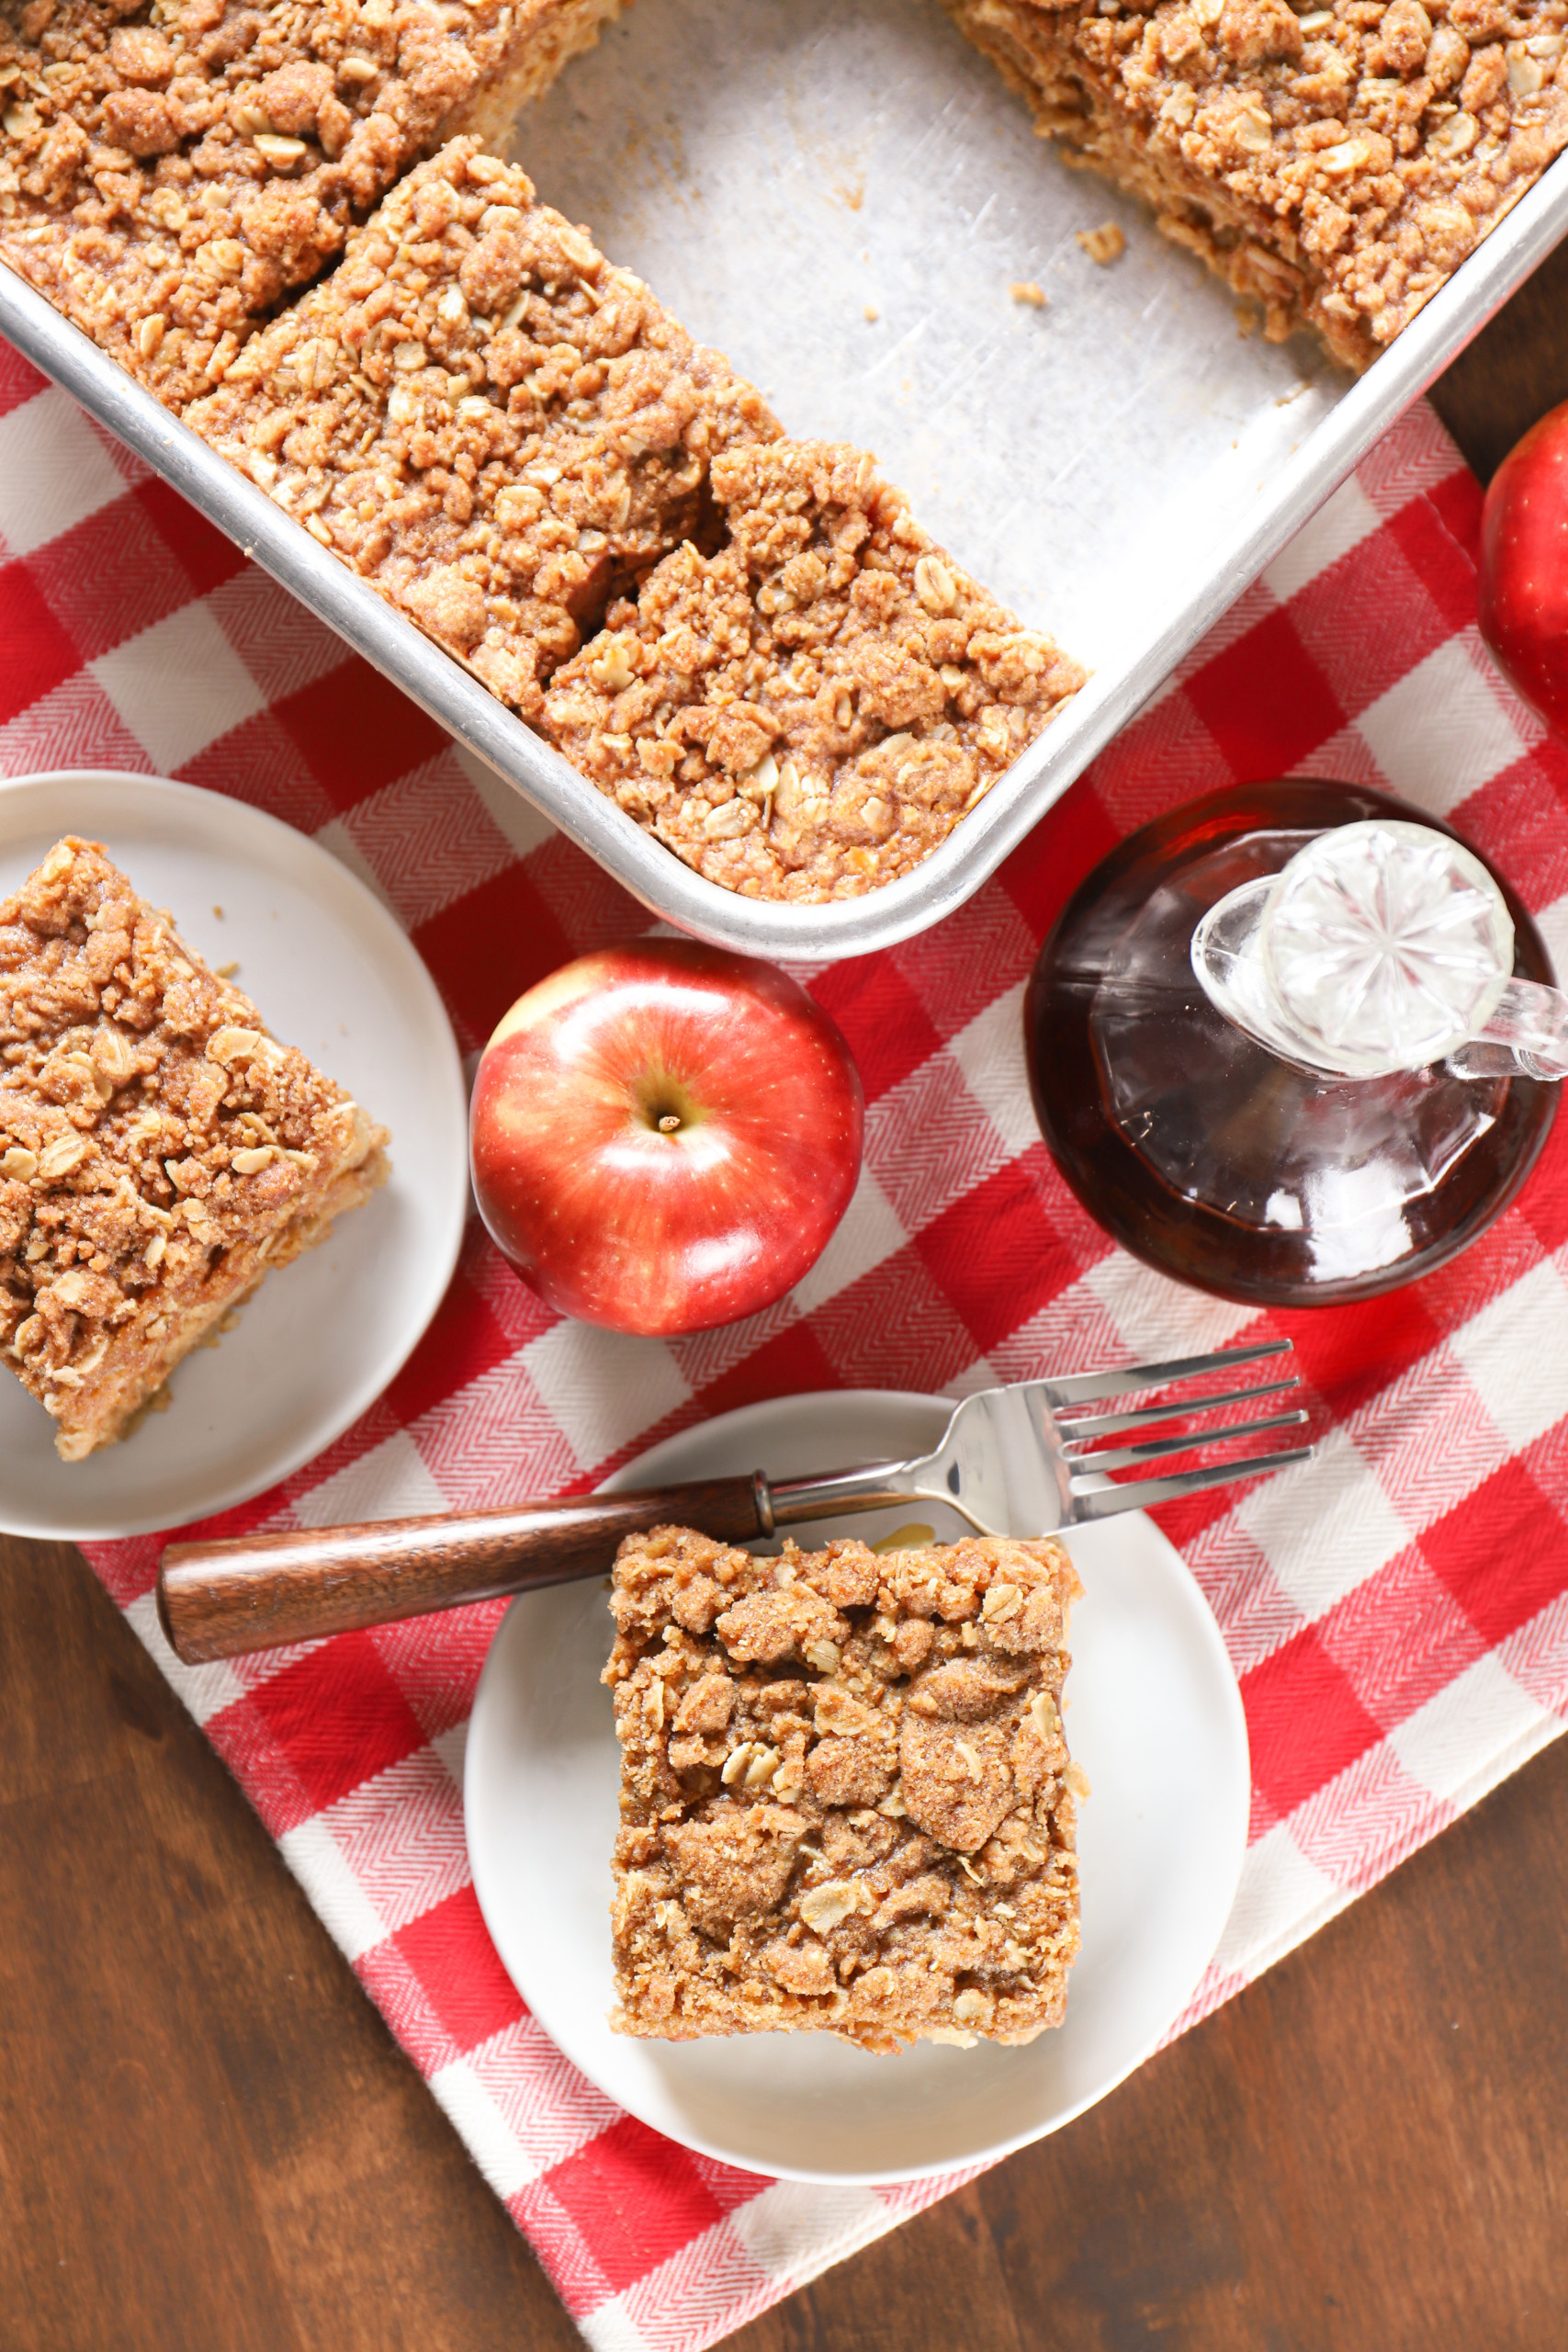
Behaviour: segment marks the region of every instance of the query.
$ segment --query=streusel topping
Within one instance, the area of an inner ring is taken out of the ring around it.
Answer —
[[[1067,159],[1087,162],[1148,198],[1165,232],[1191,247],[1262,310],[1273,338],[1310,322],[1346,364],[1360,368],[1402,328],[1568,142],[1568,4],[1554,0],[1334,0],[1334,6],[1292,7],[1284,0],[1160,0],[1152,8],[1115,0],[947,0],[961,26],[1032,99],[1041,130],[1060,139]]]
[[[608,600],[700,526],[709,466],[722,449],[779,430],[760,397],[718,354],[698,347],[634,275],[607,264],[586,232],[536,199],[532,182],[464,138],[411,174],[350,244],[338,269],[263,333],[186,421],[514,707],[536,717],[540,684],[597,622]]]
[[[0,16],[0,254],[170,404],[177,408],[220,381],[247,336],[288,288],[308,281],[341,249],[345,234],[449,122],[455,128],[501,75],[519,76],[512,102],[545,85],[571,49],[587,43],[615,0],[472,0],[459,10],[430,0],[154,0],[127,8],[108,0],[27,0]]]
[[[727,541],[711,558],[688,546],[665,560],[631,603],[611,608],[604,632],[558,674],[545,703],[545,726],[580,770],[701,874],[745,895],[812,901],[857,895],[911,869],[954,827],[1081,684],[1086,673],[1047,638],[1024,628],[915,524],[903,495],[879,481],[869,455],[844,445],[782,441],[727,450],[712,466],[712,487]]]
[[[67,836],[0,910],[0,1354],[59,1419],[67,1459],[106,1440],[191,1343],[273,1263],[311,1238],[310,1220],[354,1204],[384,1178],[387,1133],[300,1052],[274,1041],[251,999],[213,974],[176,934],[168,915],[145,904],[99,844]]]
[[[879,1555],[854,1540],[766,1560],[669,1527],[621,1545],[611,1595],[618,1634],[604,1678],[613,1689],[624,1764],[614,1919],[619,2030],[671,2040],[753,2030],[829,2030],[873,2051],[892,2051],[914,2040],[1028,2041],[1064,2014],[1066,1972],[1078,1946],[1075,1784],[1060,1714],[1066,1611],[1078,1582],[1059,1544],[988,1541]]]

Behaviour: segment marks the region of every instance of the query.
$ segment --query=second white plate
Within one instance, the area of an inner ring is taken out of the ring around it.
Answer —
[[[310,838],[257,809],[219,793],[135,774],[52,774],[0,782],[0,896],[14,890],[63,833],[101,840],[143,897],[172,910],[178,929],[211,965],[237,962],[236,977],[278,1037],[299,1046],[391,1130],[391,1180],[367,1205],[339,1221],[327,1241],[268,1279],[217,1349],[196,1351],[171,1378],[169,1409],[145,1420],[129,1440],[73,1465],[54,1454],[52,1421],[11,1375],[0,1370],[0,1530],[26,1535],[99,1540],[171,1527],[211,1514],[265,1489],[326,1446],[363,1412],[400,1367],[434,1316],[455,1267],[467,1204],[466,1089],[455,1039],[434,981],[395,920],[360,880]]]
[[[1064,2026],[1023,2049],[919,2046],[895,2058],[871,2057],[825,2034],[766,2035],[667,2045],[611,2033],[610,1854],[617,1821],[618,1762],[609,1696],[598,1680],[614,1633],[602,1581],[520,1597],[500,1627],[479,1684],[466,1751],[466,1827],[479,1902],[504,1963],[540,2024],[599,2089],[649,2125],[700,2153],[755,2172],[818,2182],[887,2181],[932,2175],[998,2156],[1055,2129],[1102,2097],[1156,2046],[1190,2000],[1228,1918],[1245,1850],[1250,1785],[1246,1722],[1233,1671],[1213,1615],[1179,1555],[1148,1519],[1130,1515],[1068,1538],[1087,1592],[1072,1617],[1067,1736],[1093,1790],[1080,1817],[1083,1937]],[[627,1464],[609,1485],[633,1487],[766,1468],[779,1476],[921,1453],[937,1442],[950,1407],[919,1394],[852,1392],[789,1397],[749,1407],[680,1434]],[[811,1529],[812,1542],[853,1531],[874,1541],[930,1507]],[[963,1531],[956,1520],[934,1532],[946,1541]]]

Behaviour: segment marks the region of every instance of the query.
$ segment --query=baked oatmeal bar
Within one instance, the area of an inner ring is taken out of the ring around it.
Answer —
[[[927,537],[866,454],[844,445],[781,441],[728,450],[714,460],[710,482],[728,542],[711,558],[686,545],[651,573],[635,603],[612,608],[604,633],[558,673],[545,704],[545,728],[580,771],[702,875],[744,895],[809,902],[858,895],[910,870],[942,841],[1084,681],[1085,673],[1047,638],[1024,628]]]
[[[175,408],[218,382],[248,334],[288,290],[314,277],[389,186],[439,139],[465,128],[500,130],[519,103],[543,91],[569,55],[590,45],[619,0],[471,0],[460,8],[428,0],[5,0],[0,9],[0,255],[126,368]]]
[[[538,202],[527,176],[462,138],[411,174],[350,243],[336,271],[255,337],[218,391],[188,410],[186,421],[525,717],[540,711],[540,684],[597,623],[608,600],[701,526],[710,461],[727,447],[780,430],[758,395],[718,354],[698,347],[636,277],[607,263],[585,232]]]
[[[183,1357],[256,1288],[265,1274],[324,1238],[334,1216],[360,1204],[387,1176],[387,1132],[299,1051],[275,1042],[248,996],[211,973],[95,842],[67,836],[0,910],[0,1356],[57,1422],[56,1451],[70,1462],[116,1441]]]
[[[979,1541],[879,1555],[856,1540],[764,1560],[671,1526],[621,1544],[611,1593],[617,1634],[604,1679],[613,1688],[623,1773],[613,1917],[618,2031],[671,2041],[749,2031],[827,2030],[881,2053],[917,2041],[1025,2042],[1061,2019],[1079,1939],[1075,1789],[1060,1714],[1067,1608],[1081,1588],[1059,1543]]]
[[[1568,142],[1568,6],[1563,0],[1349,0],[1293,9],[1285,0],[1162,0],[1152,7],[1117,0],[944,0],[959,25],[1030,100],[1040,131],[1059,140],[1066,161],[1090,166],[1149,201],[1163,232],[1193,251],[1261,312],[1271,340],[1310,323],[1344,365],[1362,368],[1407,322]]]

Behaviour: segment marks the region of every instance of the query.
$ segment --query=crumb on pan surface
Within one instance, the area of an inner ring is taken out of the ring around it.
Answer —
[[[355,0],[155,0],[129,7],[106,0],[7,0],[0,29],[0,255],[169,404],[177,408],[218,382],[260,319],[333,258],[347,231],[445,130],[505,123],[517,104],[541,93],[570,53],[591,45],[618,0],[471,0],[461,9],[423,0],[355,6]]]
[[[540,684],[597,623],[609,599],[701,527],[709,465],[730,444],[780,430],[757,392],[717,354],[697,345],[634,275],[609,265],[585,232],[537,201],[528,177],[461,138],[413,171],[350,241],[337,270],[265,329],[186,421],[506,702],[531,718],[541,710]]]
[[[946,836],[1084,681],[1085,672],[1044,636],[1024,628],[916,525],[904,496],[879,480],[871,457],[847,445],[782,440],[729,448],[714,459],[710,481],[725,542],[711,557],[685,545],[653,571],[633,603],[612,606],[604,633],[558,673],[545,701],[545,728],[581,772],[697,871],[741,895],[810,901],[860,895],[909,871]]]
[[[857,1540],[763,1560],[672,1526],[621,1544],[611,1595],[618,1634],[604,1679],[613,1688],[623,1775],[613,1916],[618,2031],[663,2040],[752,2031],[829,2030],[877,2053],[926,2041],[1025,2042],[1064,2017],[1067,1972],[1079,1946],[1075,1790],[1061,1717],[1066,1612],[1081,1588],[1059,1543],[966,1540],[950,1547],[876,1555]]]
[[[1105,0],[943,0],[956,21],[1032,104],[1039,131],[1058,141],[1066,161],[1091,167],[1148,201],[1164,233],[1194,252],[1262,314],[1270,340],[1313,326],[1340,363],[1360,369],[1399,332],[1568,143],[1568,4],[1549,0],[1338,0],[1322,8],[1279,0],[1158,0],[1153,6]]]
[[[57,1421],[56,1451],[70,1462],[118,1439],[174,1368],[273,1269],[324,1238],[334,1216],[360,1204],[386,1178],[388,1133],[299,1051],[274,1041],[251,999],[213,974],[95,842],[65,837],[0,910],[0,1358]]]

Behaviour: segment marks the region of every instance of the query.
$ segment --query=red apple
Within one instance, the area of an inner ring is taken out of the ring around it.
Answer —
[[[767,964],[685,940],[650,939],[580,958],[528,990],[502,1020],[481,1057],[471,1111],[471,1165],[479,1210],[493,1238],[525,1282],[561,1313],[625,1332],[670,1335],[724,1325],[769,1306],[814,1264],[850,1203],[861,1162],[864,1107],[858,1073],[839,1029],[795,981]]]
[[[1480,626],[1483,636],[1507,678],[1552,730],[1568,738],[1568,402],[1543,416],[1506,457],[1487,491],[1483,519]]]

